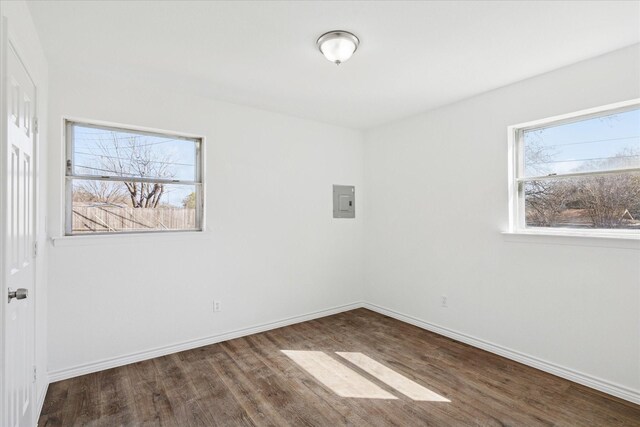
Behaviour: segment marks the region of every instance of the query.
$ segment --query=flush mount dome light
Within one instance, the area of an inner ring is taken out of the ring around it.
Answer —
[[[337,31],[330,31],[320,36],[317,41],[317,45],[322,54],[330,61],[338,65],[348,60],[358,48],[359,40],[355,35],[349,32],[339,30]]]

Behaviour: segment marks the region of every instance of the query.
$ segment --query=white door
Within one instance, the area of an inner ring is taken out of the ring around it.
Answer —
[[[3,258],[6,282],[2,302],[5,306],[5,373],[4,377],[6,396],[7,426],[33,426],[34,388],[34,311],[33,296],[27,294],[34,289],[35,272],[34,245],[34,121],[36,88],[27,71],[9,42],[7,48],[7,93],[7,144],[4,148],[5,174],[2,178],[6,197],[5,226],[5,245],[0,252]]]

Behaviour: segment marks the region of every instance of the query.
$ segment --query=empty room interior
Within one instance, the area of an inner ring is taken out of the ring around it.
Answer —
[[[640,1],[1,1],[0,6],[0,279],[5,296],[0,305],[0,426],[640,426]]]

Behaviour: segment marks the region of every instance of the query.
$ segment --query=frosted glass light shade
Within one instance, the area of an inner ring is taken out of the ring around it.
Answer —
[[[358,48],[359,40],[354,34],[344,31],[331,31],[320,36],[317,41],[318,48],[328,60],[338,65],[348,60]]]

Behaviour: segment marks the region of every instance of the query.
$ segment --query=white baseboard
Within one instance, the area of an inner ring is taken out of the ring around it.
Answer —
[[[376,312],[450,338],[535,368],[603,392],[640,405],[640,392],[620,385],[549,362],[534,357],[511,349],[436,325],[371,303],[364,303],[363,307]]]
[[[51,383],[87,374],[146,360],[225,341],[274,329],[319,318],[363,307],[363,302],[355,302],[350,304],[339,306],[302,315],[295,316],[268,323],[240,329],[229,332],[148,350],[98,361],[60,370],[49,372],[48,376]]]
[[[376,312],[416,326],[515,361],[623,399],[640,405],[640,392],[590,375],[586,374],[480,339],[461,333],[367,302],[355,302],[350,304],[340,306],[303,315],[295,316],[280,320],[199,339],[117,357],[102,360],[48,373],[49,382],[54,382],[108,369],[191,349],[274,329],[343,312],[363,307]],[[38,404],[41,411],[44,398],[44,394]]]

